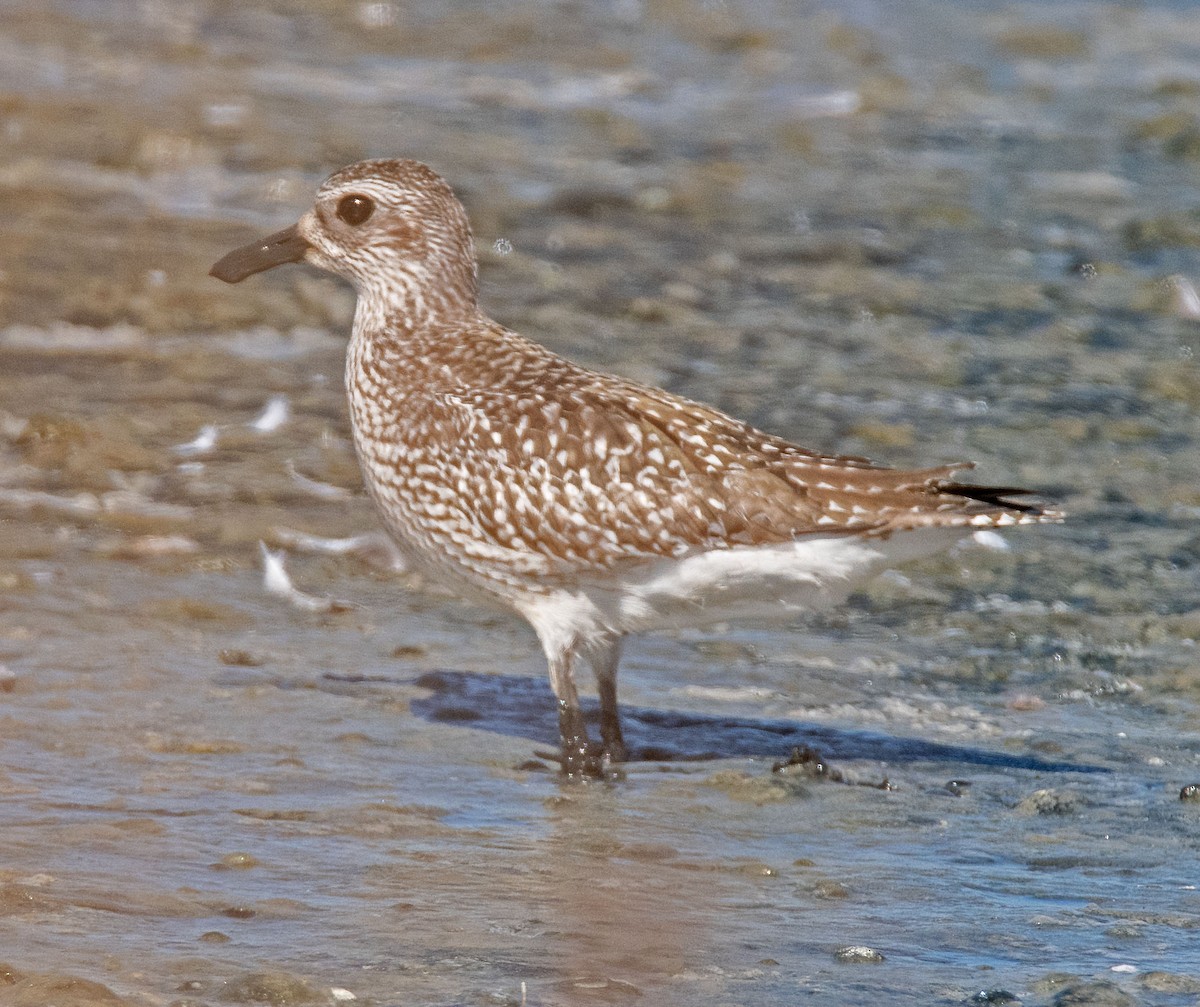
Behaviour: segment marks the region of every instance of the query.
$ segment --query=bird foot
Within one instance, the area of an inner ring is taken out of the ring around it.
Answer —
[[[615,739],[605,739],[602,745],[603,752],[610,761],[614,763],[624,763],[629,761],[628,751],[622,739],[618,737]]]
[[[624,779],[626,774],[616,763],[625,759],[616,760],[612,753],[601,747],[586,742],[582,744],[565,745],[558,753],[537,750],[533,753],[538,757],[558,764],[561,776],[568,780],[586,780],[593,779],[609,781]]]
[[[619,731],[604,730],[604,743],[598,746],[590,741],[583,715],[577,705],[559,700],[560,754],[536,753],[559,764],[561,773],[565,778],[573,780],[595,779],[610,780],[623,778],[625,773],[614,767],[614,762],[624,761],[627,753]]]

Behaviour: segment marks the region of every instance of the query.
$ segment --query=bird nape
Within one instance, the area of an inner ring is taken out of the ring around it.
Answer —
[[[230,284],[284,263],[305,262],[347,278],[359,296],[345,370],[353,436],[365,483],[387,528],[412,565],[465,595],[499,602],[529,621],[542,644],[559,707],[562,771],[570,776],[603,776],[627,757],[616,703],[620,640],[629,633],[731,620],[785,617],[838,602],[859,584],[888,567],[940,551],[978,530],[1062,520],[1058,511],[1014,499],[1025,490],[962,484],[952,477],[965,463],[908,471],[799,447],[709,407],[663,390],[580,367],[491,320],[478,306],[476,261],[466,212],[447,183],[430,168],[412,160],[369,160],[336,171],[319,187],[314,206],[292,227],[228,253],[210,272]],[[580,708],[574,669],[581,658],[592,665],[601,702],[601,742],[592,743]]]

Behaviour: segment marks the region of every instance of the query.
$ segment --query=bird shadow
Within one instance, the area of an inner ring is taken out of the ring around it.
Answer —
[[[782,757],[795,747],[815,748],[827,759],[866,760],[890,763],[941,762],[1033,771],[1099,773],[1111,771],[1105,767],[888,735],[875,732],[840,729],[823,724],[712,715],[623,706],[622,721],[630,761],[684,762],[736,757]],[[473,728],[510,736],[532,738],[554,748],[558,738],[557,706],[548,684],[543,679],[436,669],[406,682],[429,690],[429,695],[410,702],[412,713],[430,722],[469,724]],[[598,702],[585,697],[582,708],[590,725],[598,724]]]

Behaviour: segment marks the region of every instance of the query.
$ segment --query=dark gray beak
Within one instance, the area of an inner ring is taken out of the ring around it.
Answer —
[[[282,264],[301,261],[311,246],[301,235],[297,224],[286,229],[231,251],[214,264],[210,270],[210,275],[227,283],[237,283],[252,275],[275,267]]]

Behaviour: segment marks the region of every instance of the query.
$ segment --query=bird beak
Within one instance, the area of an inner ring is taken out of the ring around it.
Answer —
[[[300,233],[298,224],[229,252],[213,265],[209,272],[211,276],[228,283],[237,283],[252,275],[286,263],[300,262],[312,246]]]

